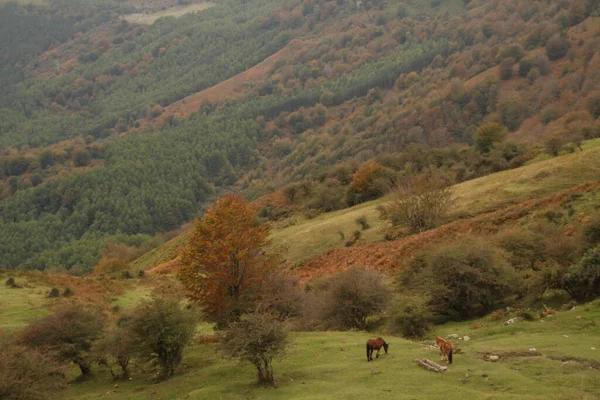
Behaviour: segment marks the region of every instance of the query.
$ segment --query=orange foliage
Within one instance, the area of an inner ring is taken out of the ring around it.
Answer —
[[[352,179],[351,185],[354,190],[359,193],[367,192],[371,190],[374,184],[374,181],[384,175],[384,171],[383,167],[379,164],[375,162],[371,162],[364,165],[353,174]]]
[[[94,267],[93,272],[96,275],[112,275],[120,273],[127,269],[127,264],[116,258],[104,256],[98,262]]]
[[[187,245],[181,253],[181,266],[178,275],[190,298],[203,304],[208,313],[215,315],[224,310],[230,303],[240,299],[253,284],[262,280],[264,276],[276,266],[276,259],[262,251],[268,242],[269,227],[257,224],[257,209],[241,197],[234,194],[218,200],[215,208],[208,210],[201,221],[196,220],[193,232]]]

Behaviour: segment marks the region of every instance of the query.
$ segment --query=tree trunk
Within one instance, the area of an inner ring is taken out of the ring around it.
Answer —
[[[266,359],[263,359],[264,365],[264,372],[263,383],[271,385],[274,384],[273,371],[272,364],[270,364],[270,360]]]
[[[264,383],[265,381],[265,374],[263,370],[262,365],[260,362],[258,362],[255,364],[257,369],[258,375],[258,382],[260,383]]]

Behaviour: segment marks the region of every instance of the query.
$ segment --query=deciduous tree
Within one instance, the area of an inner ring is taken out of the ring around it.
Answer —
[[[229,306],[238,301],[259,281],[276,266],[277,260],[273,255],[266,253],[264,249],[268,242],[269,227],[258,223],[256,209],[240,196],[231,195],[218,200],[215,208],[208,210],[202,220],[197,220],[188,244],[182,252],[182,267],[179,272],[180,279],[186,288],[191,299],[200,302],[209,315],[216,317]]]

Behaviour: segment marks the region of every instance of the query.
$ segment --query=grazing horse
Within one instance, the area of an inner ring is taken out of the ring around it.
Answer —
[[[380,336],[379,338],[375,339],[369,339],[366,344],[366,349],[368,362],[373,360],[372,355],[374,350],[377,350],[376,358],[378,358],[381,347],[383,347],[386,354],[388,353],[388,348],[389,344],[384,341]]]
[[[440,350],[442,354],[442,360],[446,360],[448,364],[452,364],[452,354],[455,348],[453,344],[449,342],[438,336],[436,338],[436,343],[440,348]]]

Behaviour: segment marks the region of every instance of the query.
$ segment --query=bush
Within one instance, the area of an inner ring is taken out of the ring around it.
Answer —
[[[560,116],[560,109],[558,105],[554,104],[550,104],[542,109],[540,113],[540,119],[543,124],[546,125],[551,122],[559,118]]]
[[[390,220],[393,225],[407,226],[411,232],[416,233],[431,229],[439,225],[445,218],[453,202],[453,197],[450,186],[454,180],[452,176],[443,173],[432,169],[419,176],[413,176],[405,178],[395,191],[395,198],[386,206],[380,207],[381,218]]]
[[[0,334],[0,369],[0,398],[8,400],[44,400],[55,397],[57,391],[63,388],[66,383],[64,374],[62,369],[49,354],[40,352],[15,344],[4,334]]]
[[[282,355],[288,344],[287,333],[283,328],[276,317],[266,312],[257,311],[253,313],[243,315],[239,321],[231,323],[222,335],[220,349],[223,355],[228,358],[232,358],[251,363],[257,368],[258,376],[258,382],[264,384],[274,384],[272,361],[274,357]]]
[[[592,299],[600,295],[600,245],[587,251],[578,263],[568,269],[565,279],[566,290],[575,298],[586,299]]]
[[[48,292],[47,296],[51,298],[55,298],[60,296],[60,292],[59,289],[55,288],[53,288]]]
[[[500,124],[494,123],[488,123],[480,126],[475,133],[473,137],[474,142],[476,147],[480,152],[484,153],[488,153],[494,148],[495,144],[503,141],[506,135],[506,128]]]
[[[545,151],[546,153],[555,157],[559,155],[563,147],[563,143],[562,140],[556,137],[552,137],[544,141],[544,145]]]
[[[360,226],[362,230],[366,230],[370,228],[370,224],[369,224],[367,219],[366,216],[361,216],[355,220],[356,224]]]
[[[517,269],[535,268],[537,263],[543,261],[545,257],[547,243],[544,237],[540,234],[534,233],[530,231],[522,230],[511,230],[500,233],[497,238],[498,245],[508,253],[510,263]]]
[[[589,223],[585,225],[584,232],[584,237],[586,241],[589,246],[594,246],[600,244],[600,215],[596,215],[595,217],[591,219]]]
[[[516,313],[517,317],[521,318],[525,321],[534,321],[535,319],[535,315],[532,313],[528,311],[520,311]]]
[[[135,308],[130,325],[131,334],[135,337],[134,352],[142,360],[155,362],[161,367],[160,378],[167,379],[173,376],[175,369],[181,362],[184,350],[193,336],[196,324],[190,311],[181,309],[178,300],[170,299],[155,298],[146,301]]]
[[[399,304],[394,307],[393,306],[389,330],[394,334],[399,334],[405,338],[414,339],[420,339],[424,337],[429,330],[431,325],[424,315],[425,311],[422,307],[412,302],[409,302],[404,304]]]
[[[332,328],[349,329],[354,328],[364,330],[367,325],[367,318],[372,315],[383,311],[387,304],[390,294],[382,276],[374,271],[355,268],[337,274],[329,280],[325,303],[330,307],[325,317]]]
[[[65,288],[65,290],[63,292],[62,296],[65,297],[71,297],[73,295],[73,291],[69,288]]]
[[[131,327],[132,315],[121,315],[109,329],[106,335],[101,338],[94,346],[94,354],[98,357],[99,363],[108,366],[114,379],[129,379],[129,371],[128,367],[131,359],[135,353],[135,346],[136,338],[133,334]],[[120,374],[114,373],[112,369],[112,363],[116,364],[121,370]]]
[[[13,277],[9,277],[5,283],[5,285],[11,288],[18,288],[18,284],[17,286],[15,279]]]
[[[78,304],[62,304],[54,313],[33,322],[20,333],[19,343],[31,348],[51,351],[59,362],[72,362],[78,365],[83,375],[89,374],[93,358],[90,351],[94,342],[102,335],[104,324],[103,315],[96,310],[87,309]]]
[[[425,253],[415,259],[407,269],[401,273],[400,278],[406,292],[429,293],[428,305],[430,310],[439,314],[456,315],[462,318],[472,317],[486,313],[493,309],[495,305],[512,294],[518,292],[519,287],[516,274],[498,249],[491,244],[468,239],[457,243],[437,248],[431,252]]]
[[[564,37],[559,34],[554,34],[548,41],[546,45],[546,51],[547,55],[550,60],[556,60],[564,57],[567,53],[570,47],[570,43],[568,39]]]
[[[267,276],[261,283],[260,288],[260,303],[263,309],[269,312],[280,321],[288,320],[288,319],[300,317],[302,313],[302,305],[305,295],[296,278],[288,273],[278,270]]]

